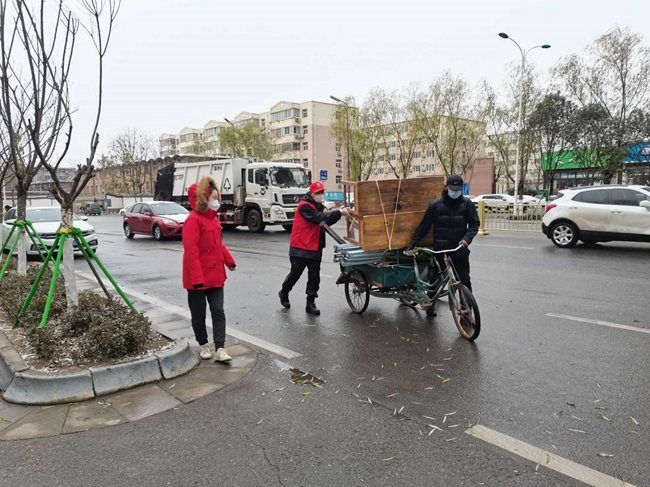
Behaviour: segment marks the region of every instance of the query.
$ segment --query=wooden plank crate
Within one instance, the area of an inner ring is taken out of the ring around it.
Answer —
[[[361,247],[366,251],[405,248],[410,242],[412,236],[420,222],[430,201],[440,197],[444,187],[444,177],[440,176],[405,179],[393,179],[377,181],[350,182],[344,181],[345,201],[351,201],[352,194],[355,207],[350,212],[350,217],[347,222],[347,240]],[[433,245],[433,234],[431,232],[421,241],[421,245]]]

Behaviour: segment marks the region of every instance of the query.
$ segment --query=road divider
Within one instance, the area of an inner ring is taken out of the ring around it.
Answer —
[[[586,318],[572,316],[560,314],[546,313],[545,316],[567,320],[583,323],[614,328],[621,329],[643,333],[650,334],[650,329],[646,329],[629,325],[620,324],[604,321]]]
[[[474,425],[466,430],[465,433],[544,467],[594,487],[634,487],[634,485],[569,460],[529,444],[481,425]]]

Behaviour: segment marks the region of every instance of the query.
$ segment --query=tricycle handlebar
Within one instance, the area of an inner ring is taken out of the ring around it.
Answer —
[[[443,254],[455,252],[464,246],[460,243],[456,248],[452,249],[448,249],[437,251],[430,249],[422,247],[417,248],[410,250],[405,251],[404,254],[408,256],[414,256],[420,253],[425,253],[434,255],[435,254]]]

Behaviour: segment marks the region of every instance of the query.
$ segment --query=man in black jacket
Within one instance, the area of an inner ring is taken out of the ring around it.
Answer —
[[[472,201],[462,196],[463,184],[462,178],[457,175],[451,175],[447,180],[442,196],[430,203],[422,220],[412,238],[410,247],[415,247],[426,235],[433,226],[434,232],[434,250],[443,250],[456,248],[460,244],[464,247],[450,255],[460,281],[471,290],[472,288],[470,276],[469,251],[468,247],[478,232],[480,222],[477,211]]]
[[[320,284],[320,269],[323,249],[325,245],[325,233],[321,223],[332,225],[340,220],[341,216],[348,214],[346,209],[327,211],[323,205],[325,186],[319,181],[312,183],[306,196],[299,204],[295,215],[291,234],[289,255],[291,264],[291,270],[283,283],[279,296],[281,304],[286,308],[290,308],[289,293],[300,278],[305,269],[308,268],[308,281],[306,291],[307,296],[306,313],[313,315],[320,315],[320,311],[317,307],[315,302]]]

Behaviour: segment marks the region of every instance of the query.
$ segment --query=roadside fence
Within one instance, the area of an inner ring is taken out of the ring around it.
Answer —
[[[519,231],[540,232],[542,218],[545,211],[545,205],[541,204],[520,204],[516,208],[512,205],[494,206],[486,205],[483,200],[476,205],[481,223],[478,235],[486,235],[491,231]]]

